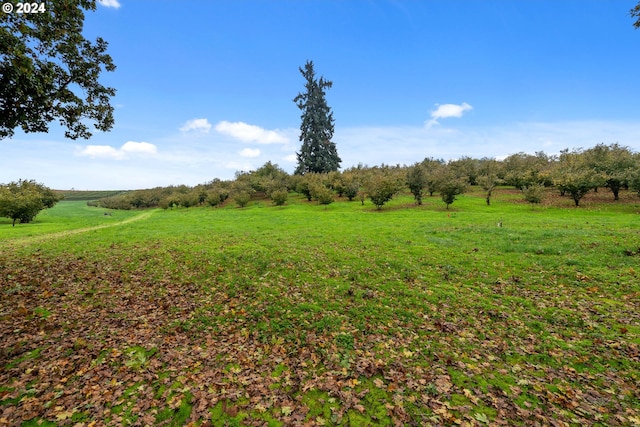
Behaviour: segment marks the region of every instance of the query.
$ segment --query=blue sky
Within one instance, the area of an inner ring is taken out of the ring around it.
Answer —
[[[85,20],[85,35],[92,39],[99,35],[107,40],[117,71],[103,75],[102,82],[117,89],[114,105],[116,124],[110,133],[95,132],[91,140],[65,140],[63,131],[53,124],[48,134],[25,134],[18,131],[12,139],[0,141],[0,183],[28,177],[58,189],[130,189],[179,184],[195,185],[215,178],[232,179],[235,171],[255,169],[270,160],[292,173],[299,144],[300,111],[292,101],[305,83],[298,70],[308,60],[314,61],[317,74],[334,82],[326,97],[335,117],[335,141],[344,168],[359,164],[410,164],[428,157],[454,159],[462,156],[499,158],[518,152],[557,154],[561,149],[616,143],[640,152],[640,31],[634,30],[629,11],[637,2],[625,0],[409,0],[405,1],[323,0],[165,0],[104,0]]]

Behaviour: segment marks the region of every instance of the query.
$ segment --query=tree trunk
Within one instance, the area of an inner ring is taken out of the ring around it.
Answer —
[[[619,200],[619,192],[622,186],[621,185],[617,185],[617,183],[609,186],[614,196],[614,200],[617,201]]]

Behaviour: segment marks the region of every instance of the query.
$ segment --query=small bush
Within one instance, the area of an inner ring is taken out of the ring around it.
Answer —
[[[365,185],[365,190],[373,204],[374,204],[379,211],[385,203],[391,200],[396,193],[400,190],[400,184],[396,177],[392,174],[387,172],[378,172],[369,177],[369,179]]]
[[[331,204],[334,200],[334,194],[332,190],[321,184],[316,184],[312,189],[312,194],[313,198],[317,200],[319,204],[324,205]]]
[[[179,206],[179,200],[176,195],[170,195],[160,200],[159,205],[162,209],[172,209],[175,207]],[[104,207],[106,206],[101,206]]]
[[[356,182],[352,183],[345,187],[344,195],[345,194],[349,201],[353,201],[356,196],[357,196],[359,189],[359,184]]]
[[[237,206],[242,208],[243,207],[247,206],[251,198],[251,195],[247,192],[239,192],[234,195],[233,199],[237,205]]]
[[[328,172],[327,180],[330,188],[337,193],[338,197],[342,197],[346,189],[344,177],[341,173],[336,171]]]
[[[463,178],[455,178],[451,177],[447,180],[444,180],[439,183],[438,189],[441,194],[442,201],[446,204],[446,208],[449,209],[449,205],[453,203],[457,199],[456,196],[461,194],[465,192],[466,186],[466,180]]]
[[[296,178],[295,187],[295,192],[302,194],[310,201],[315,198],[314,193],[314,189],[319,186],[326,186],[324,181],[327,177],[320,174],[314,173],[308,173],[300,177]]]
[[[223,203],[226,198],[227,195],[220,191],[214,190],[212,190],[207,193],[206,201],[210,206],[214,207],[218,206]]]
[[[544,192],[544,186],[540,184],[532,185],[526,187],[523,191],[525,200],[531,204],[533,209],[533,204],[539,204],[543,200]]]
[[[353,201],[357,196],[360,189],[361,184],[360,179],[354,172],[349,171],[344,173],[343,174],[343,179],[342,179],[344,187],[343,191],[345,196],[347,197],[349,201]]]
[[[199,194],[195,191],[191,191],[191,192],[180,194],[179,198],[180,202],[180,206],[187,208],[191,207],[198,206],[200,202]]]
[[[271,192],[271,199],[276,206],[281,206],[285,204],[288,198],[288,191],[285,189],[279,189],[281,190],[276,190]]]
[[[419,163],[418,163],[413,166],[409,168],[406,174],[406,178],[407,184],[411,192],[414,196],[415,201],[418,205],[422,205],[423,192],[427,184],[427,171],[425,166]]]

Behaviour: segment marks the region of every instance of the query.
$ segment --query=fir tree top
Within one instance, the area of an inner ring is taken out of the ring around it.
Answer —
[[[309,172],[324,173],[338,170],[341,160],[338,155],[336,145],[331,141],[334,131],[334,121],[333,114],[325,99],[325,88],[332,88],[332,82],[321,77],[316,80],[313,62],[308,60],[303,68],[298,68],[306,81],[305,86],[306,91],[297,95],[293,100],[302,111],[301,117],[300,138],[302,145],[300,151],[297,155],[298,164],[295,174],[304,174]]]

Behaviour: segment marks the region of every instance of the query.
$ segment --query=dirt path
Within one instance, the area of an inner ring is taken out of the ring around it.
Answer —
[[[142,213],[138,215],[119,222],[81,228],[57,232],[35,236],[24,237],[8,241],[3,244],[6,248],[10,248],[20,246],[25,246],[34,243],[48,241],[68,236],[105,228],[115,227],[137,221],[148,219],[155,211],[153,210]]]

